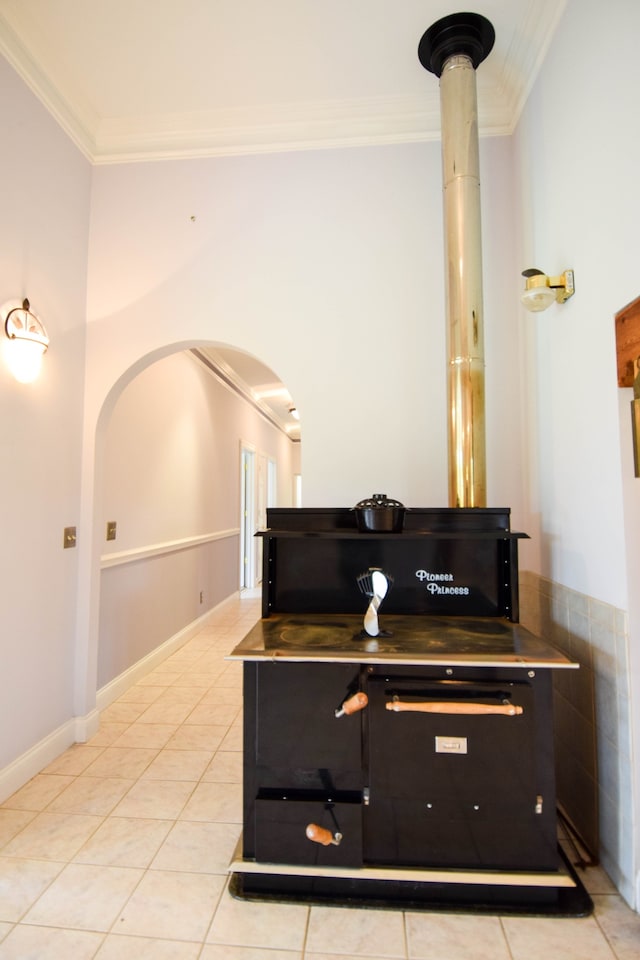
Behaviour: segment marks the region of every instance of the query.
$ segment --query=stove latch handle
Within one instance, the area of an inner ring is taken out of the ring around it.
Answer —
[[[360,711],[367,707],[368,703],[368,697],[366,693],[362,692],[358,692],[343,702],[341,707],[335,710],[335,717],[339,718],[346,715],[347,716]]]
[[[342,834],[338,832],[332,835],[331,831],[311,822],[306,828],[306,835],[308,839],[323,846],[334,845],[339,846],[342,840]]]
[[[386,703],[386,710],[396,712],[413,712],[466,715],[503,715],[511,717],[524,714],[523,707],[509,703],[503,704],[492,704],[468,702],[440,702],[432,701],[420,702],[402,701],[395,698]]]

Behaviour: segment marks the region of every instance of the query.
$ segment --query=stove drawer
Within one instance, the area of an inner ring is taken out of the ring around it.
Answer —
[[[505,814],[502,807],[487,803],[470,803],[451,797],[437,804],[423,799],[379,798],[376,802],[372,796],[371,805],[365,810],[365,860],[373,865],[398,865],[454,869],[469,869],[554,871],[558,868],[557,843],[553,821],[536,815],[533,809]]]
[[[273,791],[264,790],[259,793],[255,805],[255,857],[259,862],[321,866],[362,866],[362,806],[360,793],[352,793],[320,796],[316,793]],[[327,841],[330,836],[340,842],[323,844],[308,838],[309,827],[311,834]]]

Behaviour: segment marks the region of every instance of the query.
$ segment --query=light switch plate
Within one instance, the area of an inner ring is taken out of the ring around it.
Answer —
[[[108,521],[106,527],[106,540],[111,541],[116,540],[116,528],[117,526],[116,521]]]
[[[64,528],[63,541],[63,545],[64,549],[72,548],[76,548],[77,538],[76,527],[74,526]]]

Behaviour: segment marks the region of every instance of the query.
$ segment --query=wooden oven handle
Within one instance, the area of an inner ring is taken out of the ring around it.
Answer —
[[[418,712],[442,714],[477,715],[497,715],[514,716],[523,714],[523,707],[509,703],[505,704],[491,704],[468,702],[438,702],[434,701],[416,702],[394,700],[386,703],[386,709],[395,712]]]
[[[316,824],[311,823],[306,826],[306,835],[308,839],[314,842],[325,846],[332,845],[339,845],[342,839],[342,834],[338,832],[332,835],[331,831]]]

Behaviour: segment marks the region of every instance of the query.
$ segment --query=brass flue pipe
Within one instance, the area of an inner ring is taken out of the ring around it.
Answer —
[[[453,507],[485,507],[487,501],[486,472],[484,342],[478,124],[475,69],[491,50],[494,39],[493,26],[477,14],[457,14],[436,22],[424,35],[419,46],[419,57],[423,66],[440,77],[446,270],[445,287],[447,316],[449,505]]]

